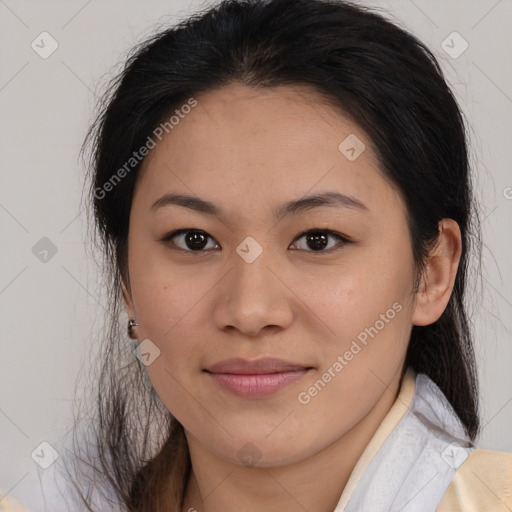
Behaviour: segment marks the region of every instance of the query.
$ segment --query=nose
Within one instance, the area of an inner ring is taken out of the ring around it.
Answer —
[[[216,289],[216,297],[214,313],[214,321],[219,329],[251,337],[257,337],[264,331],[277,331],[289,327],[293,321],[294,309],[294,294],[286,284],[287,280],[283,271],[272,257],[269,250],[265,249],[254,261],[250,262],[245,260],[235,252],[230,260],[233,266]]]

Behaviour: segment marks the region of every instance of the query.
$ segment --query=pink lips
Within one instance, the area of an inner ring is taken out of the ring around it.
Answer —
[[[218,384],[225,389],[238,396],[245,398],[262,398],[271,395],[286,386],[300,379],[309,372],[311,368],[274,358],[267,358],[252,362],[239,358],[219,362],[205,370],[214,380]]]

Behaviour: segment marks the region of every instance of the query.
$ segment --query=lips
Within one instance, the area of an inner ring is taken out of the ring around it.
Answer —
[[[219,362],[204,370],[220,388],[242,398],[264,398],[301,379],[314,368],[274,358],[267,358],[255,361],[249,361],[239,358]]]
[[[312,368],[310,367],[285,361],[277,358],[266,358],[255,361],[248,361],[241,358],[235,358],[222,361],[209,367],[205,371],[212,373],[234,374],[243,375],[256,375],[287,372],[308,369]]]

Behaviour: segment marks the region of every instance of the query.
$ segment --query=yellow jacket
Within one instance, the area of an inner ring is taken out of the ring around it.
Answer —
[[[23,507],[19,501],[10,496],[4,495],[0,495],[0,512],[28,512]]]

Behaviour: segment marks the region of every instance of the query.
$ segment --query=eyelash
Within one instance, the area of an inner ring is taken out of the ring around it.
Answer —
[[[344,247],[344,246],[354,242],[337,232],[327,229],[314,228],[304,231],[297,236],[292,243],[294,243],[306,235],[311,234],[326,234],[329,236],[333,236],[339,240],[338,244],[328,249],[315,251],[314,250],[294,249],[300,251],[319,254],[321,253],[325,254],[329,254]],[[159,241],[163,243],[171,242],[173,238],[179,235],[194,232],[203,233],[208,239],[215,240],[203,230],[191,228],[185,228],[170,232],[160,239]],[[204,249],[196,250],[184,249],[180,247],[173,247],[172,249],[195,254],[193,253],[202,254],[213,250],[215,249]]]

